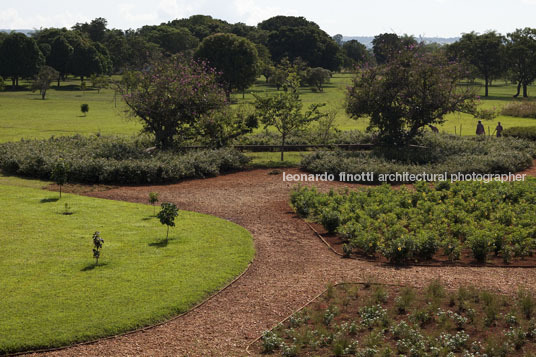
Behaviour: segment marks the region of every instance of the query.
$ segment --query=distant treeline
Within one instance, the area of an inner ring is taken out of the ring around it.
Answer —
[[[28,35],[14,32],[10,33],[0,32],[0,75],[17,87],[19,78],[34,78],[43,66],[50,66],[58,72],[58,86],[61,79],[68,75],[80,77],[82,81],[92,75],[107,75],[142,69],[144,65],[159,57],[180,53],[192,57],[207,38],[216,34],[232,34],[240,38],[239,46],[252,47],[256,50],[256,59],[248,61],[254,64],[257,74],[264,74],[266,78],[277,74],[277,67],[289,63],[310,68],[322,68],[330,71],[351,70],[363,64],[372,65],[386,63],[404,47],[413,46],[423,41],[412,36],[386,33],[375,36],[372,40],[372,50],[356,40],[345,41],[342,35],[330,36],[315,23],[302,17],[278,16],[268,19],[255,26],[249,26],[243,23],[232,24],[209,16],[197,15],[184,19],[179,19],[153,26],[144,26],[135,30],[109,29],[105,18],[97,18],[88,23],[78,23],[71,28],[43,28]],[[518,94],[523,88],[523,95],[527,96],[527,86],[536,79],[536,29],[526,28],[517,30],[504,36],[493,31],[482,34],[473,33],[465,34],[453,44],[421,43],[422,50],[448,56],[452,61],[463,62],[468,65],[468,79],[483,78],[487,87],[493,80],[504,79],[518,85]],[[236,41],[235,37],[224,40]],[[225,68],[217,68],[223,72]]]

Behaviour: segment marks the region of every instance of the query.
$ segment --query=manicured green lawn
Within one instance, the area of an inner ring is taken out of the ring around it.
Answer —
[[[100,133],[105,134],[132,135],[140,132],[141,126],[135,119],[129,118],[125,113],[126,108],[118,95],[114,100],[114,91],[110,89],[101,90],[100,94],[95,90],[79,91],[79,80],[72,79],[64,83],[58,91],[55,86],[47,92],[47,100],[41,100],[38,92],[22,91],[0,91],[0,142],[38,138],[47,138],[51,136]],[[369,122],[366,118],[355,120],[348,117],[344,110],[346,87],[351,84],[352,75],[336,73],[322,92],[314,92],[308,88],[301,88],[302,98],[306,108],[311,103],[327,103],[327,108],[339,110],[336,121],[337,127],[342,130],[358,129],[363,131]],[[497,82],[490,89],[490,97],[481,99],[481,106],[488,108],[495,107],[499,108],[511,101],[516,87]],[[461,124],[463,135],[474,135],[477,120],[466,114],[452,114],[447,117],[447,122],[440,126],[440,130],[450,133],[459,132]],[[261,77],[255,85],[248,89],[243,100],[241,94],[233,94],[234,103],[251,103],[254,99],[252,93],[260,94],[276,92],[275,88],[267,85]],[[501,116],[495,120],[484,122],[485,127],[494,130],[497,121],[501,121],[505,128],[513,126],[536,126],[536,120]],[[89,104],[89,113],[85,118],[80,111],[80,106],[83,102]],[[536,86],[530,86],[529,95],[536,96]],[[480,88],[480,94],[483,95],[484,88]]]
[[[0,272],[0,354],[43,347],[59,346],[119,333],[164,320],[185,311],[223,286],[243,271],[254,257],[254,249],[251,235],[243,228],[227,221],[206,215],[182,211],[176,221],[177,226],[171,229],[168,245],[163,242],[167,230],[153,216],[152,206],[84,197],[67,194],[58,202],[56,193],[24,187],[22,180],[0,177],[0,232],[0,245],[1,249]],[[92,233],[100,230],[104,243],[99,266],[95,267],[92,255]],[[69,204],[74,215],[63,215],[65,202]],[[27,186],[43,184],[38,181],[31,181]]]

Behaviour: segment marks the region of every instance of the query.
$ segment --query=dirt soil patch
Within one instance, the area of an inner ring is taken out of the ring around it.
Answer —
[[[289,195],[294,183],[284,182],[281,175],[270,175],[271,170],[252,170],[208,179],[187,181],[173,185],[113,188],[102,191],[97,190],[86,194],[94,197],[143,203],[147,203],[149,192],[159,192],[161,201],[175,202],[179,208],[214,215],[231,221],[248,229],[254,236],[257,253],[255,260],[247,273],[232,286],[198,309],[178,319],[146,331],[50,353],[57,356],[245,356],[245,347],[258,336],[324,290],[328,283],[362,281],[372,275],[378,282],[404,284],[420,287],[437,278],[450,289],[465,285],[474,285],[502,293],[515,293],[520,285],[536,290],[536,275],[527,269],[458,267],[410,267],[401,269],[353,259],[342,259],[326,247],[302,220],[293,213],[288,204]],[[318,183],[319,188],[344,187],[343,183]],[[297,169],[290,169],[286,172],[298,173]]]

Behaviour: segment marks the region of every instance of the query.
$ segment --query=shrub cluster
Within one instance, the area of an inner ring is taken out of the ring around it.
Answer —
[[[502,115],[517,117],[528,118],[536,118],[536,102],[530,101],[515,101],[506,105],[502,110]]]
[[[504,136],[509,137],[519,138],[534,141],[536,141],[536,126],[533,126],[529,127],[512,127],[504,130],[503,133]]]
[[[119,184],[155,184],[173,182],[187,178],[201,178],[243,168],[249,159],[242,154],[232,149],[207,150],[187,152],[147,150],[148,144],[140,140],[115,137],[89,136],[91,137],[75,136],[41,140],[23,141],[0,144],[0,170],[5,174],[25,176],[42,179],[49,179],[57,162],[62,160],[67,168],[67,178],[71,182]]]
[[[356,130],[344,131],[334,130],[327,135],[327,136],[314,128],[289,135],[286,139],[286,145],[320,145],[343,144],[365,144],[372,143],[373,139],[372,135]],[[234,143],[240,145],[281,145],[281,135],[272,131],[264,130],[264,131],[252,134],[242,136]],[[321,139],[327,137],[327,142]]]
[[[395,191],[387,185],[356,191],[320,193],[314,189],[298,187],[291,193],[291,203],[297,214],[323,224],[328,231],[336,231],[346,242],[347,246],[356,252],[374,257],[380,254],[393,263],[401,264],[413,261],[426,261],[441,252],[451,260],[459,259],[462,249],[470,249],[478,262],[485,262],[490,253],[502,256],[507,263],[512,256],[521,257],[533,254],[536,246],[536,181],[530,180],[523,182],[502,183],[495,181],[486,184],[474,181],[453,183],[441,182],[434,185],[422,182],[416,183],[414,192],[404,188]]]
[[[429,174],[460,174],[493,174],[517,172],[530,167],[536,155],[536,144],[530,141],[514,138],[484,138],[429,134],[419,139],[420,146],[409,146],[404,148],[390,147],[377,147],[371,151],[342,152],[334,151],[319,151],[304,157],[301,163],[302,169],[314,173],[329,173],[338,177],[341,172],[352,174],[359,174],[363,172],[374,172],[376,180],[379,174],[390,174],[407,172],[411,174],[421,174],[425,172]]]

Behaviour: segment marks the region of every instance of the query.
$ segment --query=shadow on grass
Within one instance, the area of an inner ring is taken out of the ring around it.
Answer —
[[[142,221],[148,221],[153,219],[154,218],[156,217],[154,216],[150,216],[142,218]]]
[[[149,245],[147,246],[158,248],[163,248],[167,247],[170,241],[175,240],[171,238],[168,239],[163,239],[159,241],[147,244]]]
[[[40,200],[40,203],[48,203],[55,202],[59,201],[59,197],[51,197],[47,198],[44,198]]]
[[[95,268],[102,267],[108,265],[108,263],[99,263],[98,265],[94,263],[90,263],[92,264],[89,264],[82,269],[80,270],[83,272],[94,270]]]

